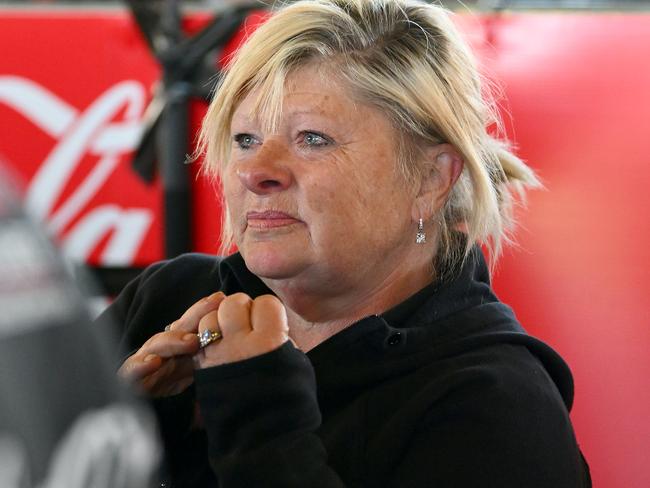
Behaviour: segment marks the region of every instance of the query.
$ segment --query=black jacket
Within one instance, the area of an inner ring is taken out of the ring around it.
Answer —
[[[383,316],[368,316],[304,354],[288,343],[274,351],[252,359],[195,372],[195,385],[176,397],[154,401],[165,445],[168,486],[215,486],[232,487],[308,487],[355,486],[553,488],[590,486],[588,469],[578,449],[568,413],[573,399],[572,377],[564,361],[548,346],[524,333],[510,308],[499,302],[491,289],[483,255],[476,250],[455,280],[431,285]],[[270,292],[261,281],[249,272],[239,254],[223,259],[193,253],[152,266],[128,286],[109,309],[121,325],[125,351],[134,351],[149,337],[177,318],[195,301],[219,289],[228,294],[243,290],[253,297]],[[191,428],[197,401],[205,429]]]

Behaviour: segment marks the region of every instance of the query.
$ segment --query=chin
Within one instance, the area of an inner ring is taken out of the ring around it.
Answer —
[[[282,249],[276,249],[275,246],[265,246],[255,245],[252,249],[246,246],[240,250],[248,269],[254,274],[261,278],[274,279],[286,279],[296,275],[302,267],[300,257],[295,253],[290,252],[286,247]]]

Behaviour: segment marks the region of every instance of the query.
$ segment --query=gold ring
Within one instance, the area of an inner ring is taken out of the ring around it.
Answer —
[[[204,348],[210,344],[222,338],[222,334],[218,331],[214,331],[207,329],[202,332],[197,334],[200,342],[200,348]]]

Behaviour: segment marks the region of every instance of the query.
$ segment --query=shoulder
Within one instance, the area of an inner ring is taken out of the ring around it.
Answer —
[[[97,320],[117,329],[117,335],[122,337],[123,348],[128,351],[142,344],[147,338],[163,329],[165,325],[180,317],[184,311],[201,298],[221,289],[222,281],[220,266],[223,258],[202,254],[193,253],[182,255],[176,258],[152,264],[143,271],[139,276],[129,283],[108,308]]]
[[[580,455],[566,405],[553,377],[549,373],[545,364],[531,349],[522,344],[504,342],[478,347],[432,363],[428,372],[432,380],[423,382],[423,388],[428,390],[425,411],[414,444],[424,447],[419,451],[437,466],[431,471],[445,479],[458,475],[466,464],[475,468],[474,473],[464,473],[458,480],[467,475],[467,482],[483,479],[491,480],[489,486],[578,486],[582,476]]]
[[[138,278],[128,286],[136,285],[139,292],[151,292],[173,288],[180,284],[190,288],[200,288],[219,279],[219,267],[224,258],[200,253],[188,253],[169,260],[161,261],[148,266]]]
[[[556,381],[565,380],[551,377],[543,360],[524,344],[501,342],[470,349],[442,361],[442,366],[447,375],[437,377],[454,389],[454,396],[467,402],[470,409],[485,408],[487,414],[496,413],[502,420],[511,421],[507,414],[509,412],[529,417],[540,413],[540,407],[546,406],[544,414],[548,414],[550,409],[558,410],[563,415],[567,410]],[[486,403],[493,407],[499,406],[498,413],[486,407]],[[564,374],[571,375],[567,368]]]
[[[223,258],[197,253],[191,253],[179,256],[173,259],[159,262],[152,265],[145,269],[141,275],[128,285],[117,300],[130,299],[130,306],[153,299],[159,302],[167,298],[172,298],[178,302],[197,299],[219,289],[222,280],[219,271],[219,266]]]
[[[568,404],[564,397],[570,397],[572,392],[566,385],[572,385],[570,370],[559,356],[542,356],[536,349],[538,341],[522,333],[509,335],[483,342],[467,340],[440,346],[420,355],[417,367],[406,377],[411,379],[410,385],[419,391],[420,408],[430,411],[425,420],[433,423],[445,418],[447,413],[464,411],[491,421],[493,425],[519,421],[524,418],[532,420],[539,415],[547,416],[552,412],[562,417],[568,417]],[[510,336],[522,336],[520,342]],[[398,388],[405,378],[395,383]]]
[[[401,386],[383,395],[390,405],[390,410],[374,402],[367,408],[377,418],[375,410],[381,409],[384,425],[396,425],[391,437],[392,449],[401,461],[398,468],[386,474],[399,486],[421,486],[426,481],[426,485],[447,486],[526,487],[530,488],[555,486],[559,488],[583,486],[585,470],[563,399],[543,364],[528,348],[519,344],[498,343],[469,349],[427,361],[414,375],[401,381]]]

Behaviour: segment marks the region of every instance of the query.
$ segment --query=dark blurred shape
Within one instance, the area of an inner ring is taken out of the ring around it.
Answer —
[[[115,342],[109,331],[92,326],[85,300],[67,273],[64,263],[39,227],[23,212],[11,178],[3,169],[0,161],[0,484],[3,488],[59,487],[74,488],[100,487],[123,488],[152,486],[159,457],[154,424],[149,412],[133,400],[115,376]]]
[[[180,0],[126,0],[128,5],[149,48],[162,67],[163,76],[145,113],[143,135],[131,165],[145,181],[151,182],[156,172],[160,173],[164,191],[165,239],[165,255],[170,258],[192,250],[190,173],[185,164],[192,150],[190,146],[191,135],[188,117],[189,103],[192,98],[209,99],[211,82],[218,74],[215,51],[221,48],[239,28],[250,11],[260,8],[260,4],[253,1],[221,4],[213,13],[213,19],[197,34],[189,37],[183,30],[181,4]]]

